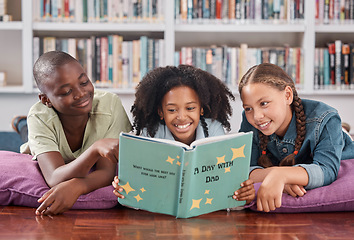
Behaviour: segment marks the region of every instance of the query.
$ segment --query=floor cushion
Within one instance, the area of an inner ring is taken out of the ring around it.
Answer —
[[[49,189],[42,175],[37,162],[32,160],[32,156],[9,151],[0,151],[0,205],[14,205],[32,207],[37,207],[40,205],[37,201],[41,196],[49,190]],[[95,190],[85,195],[81,195],[71,209],[107,209],[118,205],[117,198],[113,193],[113,186],[109,186]]]
[[[337,180],[330,185],[310,190],[302,197],[297,197],[295,198],[287,194],[283,194],[281,207],[271,212],[282,212],[286,213],[297,212],[319,212],[342,211],[354,211],[354,159],[350,159],[348,160],[342,160],[339,171]],[[256,200],[246,206],[252,210],[257,211]],[[255,186],[257,192],[261,183],[256,183]]]

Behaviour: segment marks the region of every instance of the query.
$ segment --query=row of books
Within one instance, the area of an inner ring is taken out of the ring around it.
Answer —
[[[58,50],[66,52],[70,54],[78,60],[84,68],[88,76],[97,87],[122,88],[134,88],[145,74],[150,70],[156,67],[165,65],[164,60],[165,52],[164,39],[152,39],[142,35],[138,40],[127,41],[123,41],[123,37],[119,35],[110,35],[106,36],[92,36],[88,38],[66,38],[44,37],[34,37],[33,42],[33,58],[34,62],[42,53],[49,51]]]
[[[57,22],[160,22],[164,20],[164,0],[33,0],[33,17],[34,21]]]
[[[335,42],[328,43],[328,46],[325,48],[315,48],[315,65],[314,88],[317,89],[334,89],[338,90],[343,89],[354,89],[354,43],[344,43],[340,40],[336,40]]]
[[[9,15],[7,12],[7,0],[0,0],[0,22],[7,22],[12,21],[12,15]]]
[[[233,23],[239,21],[248,21],[253,22],[271,20],[278,22],[290,22],[304,18],[304,0],[175,0],[175,15],[177,22],[209,22],[211,21],[227,23]]]
[[[354,1],[352,0],[317,0],[316,3],[316,12],[315,17],[317,24],[342,23],[348,23],[346,22],[353,23],[354,21]]]
[[[258,64],[267,62],[275,64],[283,68],[295,82],[297,88],[299,89],[303,88],[304,73],[303,64],[303,50],[300,48],[294,48],[286,46],[273,48],[269,47],[255,48],[248,47],[248,44],[241,44],[240,47],[218,46],[204,47],[182,47],[180,51],[175,51],[175,65],[182,64],[186,64],[193,65],[209,72],[218,77],[233,89],[237,88],[238,82],[250,67]]]

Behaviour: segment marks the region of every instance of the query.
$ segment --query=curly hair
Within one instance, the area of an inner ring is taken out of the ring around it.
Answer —
[[[296,126],[297,136],[295,142],[295,151],[284,158],[280,161],[279,166],[291,166],[295,164],[295,156],[299,151],[301,147],[305,137],[306,131],[305,122],[306,124],[306,116],[303,107],[302,102],[298,95],[295,87],[294,82],[284,70],[280,67],[276,65],[268,63],[264,63],[262,64],[256,65],[250,68],[242,78],[239,84],[239,90],[240,96],[244,86],[251,83],[262,83],[275,88],[279,90],[279,91],[283,91],[287,86],[291,87],[293,94],[293,101],[291,105],[295,113],[296,121]],[[265,167],[269,167],[273,166],[273,165],[267,153],[268,136],[265,135],[259,130],[260,148],[262,154],[258,160],[258,165]]]
[[[204,117],[219,121],[229,132],[230,126],[229,119],[232,114],[232,108],[230,105],[230,100],[235,100],[234,95],[222,81],[213,75],[196,67],[188,65],[179,65],[178,67],[170,66],[156,68],[148,72],[143,78],[137,87],[135,95],[135,101],[131,109],[133,117],[133,127],[136,131],[137,136],[141,133],[142,129],[146,128],[149,135],[153,137],[155,136],[159,123],[164,123],[158,114],[158,110],[161,106],[162,100],[166,93],[175,87],[182,86],[187,86],[194,90],[198,95],[201,105],[204,110],[204,114],[201,118],[201,122],[205,135],[208,136],[208,129]]]

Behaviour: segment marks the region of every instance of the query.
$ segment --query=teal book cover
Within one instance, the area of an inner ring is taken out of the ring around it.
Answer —
[[[123,192],[124,198],[117,198],[120,204],[138,209],[176,216],[178,218],[187,218],[215,211],[244,205],[246,201],[237,201],[232,198],[234,191],[240,188],[240,184],[248,179],[250,162],[252,139],[252,133],[236,133],[202,139],[195,141],[189,146],[176,141],[138,136],[128,133],[120,133],[118,175]]]

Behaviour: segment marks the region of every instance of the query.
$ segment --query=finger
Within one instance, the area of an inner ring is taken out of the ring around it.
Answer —
[[[275,200],[274,199],[270,199],[268,202],[269,211],[274,211],[276,209],[275,204]]]
[[[282,199],[282,194],[280,194],[277,198],[276,196],[275,202],[275,206],[276,208],[280,208],[281,207]]]
[[[297,197],[297,194],[293,191],[291,187],[288,187],[286,190],[287,194],[288,194],[294,197]]]
[[[247,180],[241,183],[241,185],[242,187],[251,185],[255,182],[252,181],[254,180],[248,179]]]
[[[53,202],[54,201],[50,201],[49,197],[48,199],[44,200],[41,205],[37,208],[35,214],[38,215],[44,215],[44,214],[47,209]]]
[[[262,200],[261,203],[262,207],[264,212],[269,212],[270,211],[269,208],[268,202],[264,200]]]
[[[113,189],[113,192],[115,195],[116,196],[123,199],[126,197],[120,193],[120,192],[115,189],[114,191]]]
[[[296,195],[302,197],[305,193],[304,194],[303,190],[306,190],[300,187],[301,186],[297,186],[294,188],[294,193],[295,191]]]
[[[119,180],[118,176],[115,176],[114,179],[114,183],[115,181],[118,185],[119,182]]]
[[[264,209],[260,198],[258,196],[257,199],[257,210],[259,211],[263,211]]]
[[[38,199],[37,202],[42,202],[48,198],[52,192],[53,191],[51,188],[50,190],[46,192],[43,196]]]
[[[112,186],[116,189],[117,189],[119,185],[114,181],[112,181]]]

